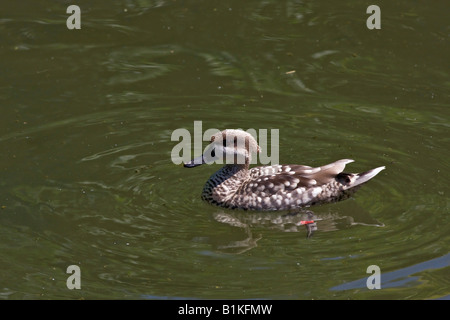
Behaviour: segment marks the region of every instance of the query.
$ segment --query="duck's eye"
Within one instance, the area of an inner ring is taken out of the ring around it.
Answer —
[[[214,157],[215,157],[215,150],[214,148],[211,152],[211,156]]]

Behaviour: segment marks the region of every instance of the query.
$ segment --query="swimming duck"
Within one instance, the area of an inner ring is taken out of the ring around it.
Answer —
[[[212,204],[231,209],[258,210],[290,210],[347,199],[363,184],[370,180],[386,167],[382,166],[362,173],[343,173],[345,165],[354,161],[350,159],[344,159],[316,168],[303,165],[274,165],[249,168],[252,154],[261,150],[253,136],[242,130],[227,129],[212,136],[210,146],[203,155],[184,164],[185,167],[190,168],[207,163],[211,163],[219,159],[225,160],[225,165],[211,176],[204,186],[202,194],[202,199]]]

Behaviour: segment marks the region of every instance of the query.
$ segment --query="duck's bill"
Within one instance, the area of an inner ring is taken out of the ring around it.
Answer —
[[[205,160],[204,156],[202,155],[184,164],[184,167],[188,168],[192,168],[206,163]]]

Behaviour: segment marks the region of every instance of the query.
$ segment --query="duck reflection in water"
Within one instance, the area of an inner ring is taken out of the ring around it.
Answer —
[[[251,211],[223,210],[213,213],[214,220],[244,230],[246,238],[238,241],[227,241],[227,245],[220,245],[216,248],[222,251],[232,251],[236,253],[241,253],[251,249],[257,246],[257,241],[262,239],[262,234],[253,235],[252,230],[275,230],[283,232],[301,232],[306,229],[306,237],[310,238],[319,227],[321,232],[328,232],[348,228],[352,226],[358,225],[374,227],[383,227],[384,224],[372,218],[364,209],[354,203],[346,207],[353,212],[354,216],[343,216],[336,211],[314,213],[313,211],[301,209],[294,212],[265,212]]]

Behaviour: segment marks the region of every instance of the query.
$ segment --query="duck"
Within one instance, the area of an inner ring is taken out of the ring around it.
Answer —
[[[261,152],[261,149],[254,137],[246,131],[234,129],[226,129],[211,136],[210,143],[202,155],[183,164],[185,168],[191,168],[216,162],[224,162],[224,166],[209,177],[204,186],[200,197],[208,203],[225,208],[234,209],[272,211],[285,210],[290,211],[315,205],[340,201],[348,198],[364,184],[376,176],[385,166],[378,167],[361,173],[343,173],[346,165],[355,161],[351,159],[343,159],[318,167],[314,167],[303,165],[282,165],[276,164],[249,168],[253,154]]]

